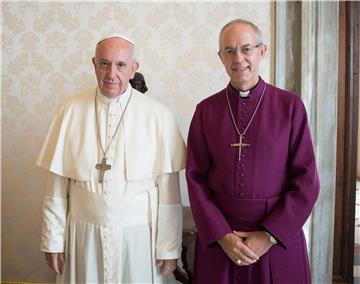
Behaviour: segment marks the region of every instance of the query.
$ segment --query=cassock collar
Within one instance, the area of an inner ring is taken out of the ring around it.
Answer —
[[[104,104],[109,105],[113,103],[119,104],[122,106],[124,106],[127,102],[132,90],[132,88],[130,84],[128,84],[128,87],[123,94],[115,98],[109,98],[101,93],[98,87],[96,88],[97,96],[99,102]]]
[[[242,99],[255,100],[257,101],[260,97],[265,85],[265,81],[259,76],[259,79],[256,85],[251,89],[250,88],[249,96],[247,97],[241,97],[241,100]],[[234,88],[231,84],[230,81],[227,87],[230,95],[231,96],[233,96],[240,97],[239,91],[235,89]]]

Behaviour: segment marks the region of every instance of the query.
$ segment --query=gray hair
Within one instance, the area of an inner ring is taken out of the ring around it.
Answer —
[[[256,44],[262,44],[262,34],[259,28],[253,23],[249,21],[239,18],[231,21],[224,25],[221,30],[219,36],[219,51],[221,48],[222,40],[222,36],[226,28],[233,24],[237,23],[240,24],[245,24],[250,26],[253,30],[256,36]]]

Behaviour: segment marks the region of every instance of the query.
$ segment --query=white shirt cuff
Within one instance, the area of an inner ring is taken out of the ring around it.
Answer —
[[[182,204],[159,204],[158,219],[158,229],[156,249],[156,259],[175,259],[179,258],[181,254],[182,232]]]
[[[44,252],[64,252],[65,244],[66,225],[67,203],[67,198],[52,197],[46,196],[43,203],[43,224],[41,238],[40,250]]]

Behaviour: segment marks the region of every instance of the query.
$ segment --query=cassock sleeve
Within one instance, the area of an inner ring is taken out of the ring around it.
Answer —
[[[165,174],[158,176],[159,201],[158,220],[156,251],[156,258],[160,260],[163,259],[175,259],[179,258],[181,254],[182,232],[182,209],[179,182],[179,172],[173,172],[175,173]]]
[[[276,206],[265,219],[262,225],[273,236],[286,248],[294,237],[299,232],[309,216],[319,193],[320,186],[315,157],[306,111],[301,99],[297,97],[292,117],[292,126],[290,138],[288,168],[289,177],[287,190]]]
[[[206,140],[203,131],[203,122],[200,109],[197,107],[195,113],[191,122],[188,137],[186,172],[186,177],[188,186],[189,198],[192,210],[193,216],[198,232],[201,245],[205,249],[213,245],[217,245],[217,241],[225,235],[232,232],[231,228],[227,222],[221,211],[215,203],[211,195],[211,193],[206,183],[211,163],[212,162],[210,157]]]
[[[57,253],[64,252],[65,246],[65,242],[66,228],[68,191],[69,179],[55,174],[50,171],[47,178],[45,195],[43,203],[43,222],[41,238],[40,250],[44,252],[48,252]]]

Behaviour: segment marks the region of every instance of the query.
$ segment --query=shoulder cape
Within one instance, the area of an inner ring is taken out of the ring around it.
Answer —
[[[134,90],[124,118],[126,176],[128,180],[138,180],[155,177],[161,174],[179,171],[185,167],[185,145],[180,132],[171,112],[161,103]],[[37,165],[56,174],[78,180],[85,181],[90,180],[93,169],[98,162],[97,151],[98,144],[96,133],[95,108],[95,89],[88,92],[68,98],[62,105],[53,120],[37,161]]]

